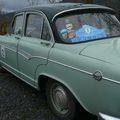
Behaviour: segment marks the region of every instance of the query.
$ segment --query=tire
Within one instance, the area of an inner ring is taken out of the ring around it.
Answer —
[[[46,88],[46,94],[48,101],[49,104],[51,109],[56,116],[61,120],[75,120],[76,115],[77,111],[76,101],[72,95],[66,87],[61,84],[60,83],[49,80],[47,83]]]

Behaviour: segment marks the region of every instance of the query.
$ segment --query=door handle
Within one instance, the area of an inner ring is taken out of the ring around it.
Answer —
[[[15,38],[19,40],[21,38],[19,36],[15,36]]]
[[[41,42],[40,41],[41,45],[49,46],[51,44],[47,42]]]

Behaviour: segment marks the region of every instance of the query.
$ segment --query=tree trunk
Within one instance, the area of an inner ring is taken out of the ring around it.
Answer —
[[[38,5],[39,4],[39,0],[27,0],[27,1],[29,5],[29,6]]]
[[[93,3],[93,0],[85,0],[85,3],[89,3],[87,4]]]

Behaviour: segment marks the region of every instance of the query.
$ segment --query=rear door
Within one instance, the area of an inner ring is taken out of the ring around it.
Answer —
[[[47,60],[48,56],[50,50],[53,45],[53,36],[51,31],[50,26],[47,19],[42,13],[34,12],[27,12],[26,15],[26,19],[24,31],[24,37],[20,40],[18,48],[18,61],[19,69],[21,73],[21,77],[31,84],[35,84],[35,80],[34,82],[35,77],[35,73],[38,66],[45,65],[47,64]]]

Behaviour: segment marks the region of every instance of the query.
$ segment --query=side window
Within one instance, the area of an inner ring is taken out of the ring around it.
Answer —
[[[22,30],[23,20],[23,15],[21,15],[23,14],[16,16],[13,22],[13,26],[12,24],[13,29],[13,33],[16,34],[20,34],[18,35],[22,34]]]
[[[49,41],[51,38],[51,36],[50,29],[46,20],[44,20],[43,29],[42,33],[42,37],[40,37],[44,40],[45,40]]]
[[[43,25],[43,17],[41,15],[37,14],[28,14],[27,16],[26,25],[25,36],[29,37],[40,38],[41,38],[42,29]]]

